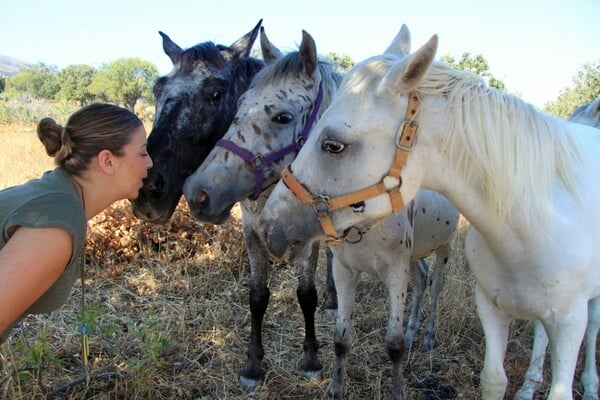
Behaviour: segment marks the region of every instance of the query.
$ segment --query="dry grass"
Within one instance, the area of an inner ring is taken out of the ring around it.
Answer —
[[[296,272],[287,265],[274,264],[270,285],[272,297],[264,325],[266,381],[254,392],[246,395],[238,384],[238,373],[245,361],[250,329],[246,255],[242,240],[239,215],[223,226],[202,225],[192,220],[183,201],[167,226],[156,226],[134,219],[127,201],[116,204],[90,222],[86,264],[86,312],[90,318],[90,383],[77,382],[82,377],[81,348],[78,329],[82,288],[76,284],[68,305],[49,315],[28,317],[8,342],[0,346],[0,399],[41,399],[46,398],[83,399],[326,399],[333,359],[333,321],[319,312],[316,321],[324,366],[323,379],[307,381],[299,377],[297,366],[302,350],[303,321],[295,296]],[[407,356],[405,374],[407,391],[414,399],[478,399],[479,377],[484,351],[482,334],[473,303],[473,280],[462,251],[462,245],[468,224],[462,221],[452,260],[446,274],[446,285],[440,300],[436,348],[428,354],[419,350],[420,342]],[[370,276],[360,281],[354,317],[355,342],[349,359],[347,399],[376,399],[390,397],[389,365],[384,346],[386,319],[386,300],[383,284]],[[38,143],[35,138],[32,144],[23,142],[10,146],[20,152],[2,152],[0,182],[6,186],[37,175],[47,167],[33,149]],[[507,399],[512,397],[528,364],[532,326],[529,321],[513,324],[506,360],[510,384]],[[325,285],[325,268],[323,264],[317,282],[322,297]],[[7,132],[0,129],[0,146],[7,150]],[[18,137],[25,134],[13,126],[7,129]]]

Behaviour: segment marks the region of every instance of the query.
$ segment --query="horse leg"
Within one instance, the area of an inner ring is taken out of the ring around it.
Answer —
[[[508,331],[511,318],[499,311],[488,297],[483,292],[478,285],[476,285],[475,294],[477,309],[484,333],[486,350],[485,353],[484,366],[481,373],[481,387],[483,400],[496,400],[503,399],[505,393],[508,380],[504,370],[503,364],[508,336]]]
[[[515,396],[515,400],[529,400],[533,399],[534,394],[543,382],[543,369],[546,349],[548,344],[548,338],[544,327],[540,320],[536,320],[535,323],[533,347],[529,366],[525,376],[523,384]]]
[[[332,263],[333,255],[331,249],[327,246],[325,250],[326,252],[327,274],[327,290],[325,302],[325,314],[331,316],[335,315],[338,306],[337,301],[337,294],[335,284],[333,277],[332,268]]]
[[[241,385],[245,390],[250,391],[256,387],[264,376],[261,366],[262,359],[264,358],[264,351],[262,341],[262,326],[264,317],[270,298],[270,292],[267,286],[267,282],[269,259],[268,253],[264,245],[254,231],[244,229],[244,237],[248,255],[250,268],[249,286],[250,286],[249,300],[251,315],[251,336],[247,351],[247,361],[245,366],[241,371],[239,379]]]
[[[350,351],[352,343],[352,314],[355,298],[357,281],[359,274],[355,273],[346,267],[342,265],[338,259],[333,257],[333,275],[336,282],[338,297],[338,308],[335,327],[334,338],[335,359],[333,368],[332,379],[329,391],[330,398],[335,399],[339,399],[343,397],[345,392],[345,381],[347,361],[347,355]]]
[[[425,351],[431,351],[433,348],[435,340],[435,324],[437,312],[438,299],[444,284],[444,279],[445,269],[449,259],[452,241],[450,240],[436,251],[436,259],[433,271],[432,270],[430,289],[430,312],[427,321],[424,334],[422,348]]]
[[[389,272],[385,278],[387,286],[390,305],[389,310],[388,325],[386,337],[386,350],[392,364],[393,374],[393,387],[392,398],[396,400],[401,400],[405,399],[403,373],[403,362],[405,351],[405,344],[402,325],[404,313],[405,302],[407,291],[407,285],[410,278],[408,260],[406,262],[389,266]]]
[[[559,400],[572,399],[572,384],[579,350],[585,334],[588,314],[588,300],[582,300],[573,303],[570,309],[565,311],[565,315],[560,318],[554,315],[551,321],[543,321],[549,340],[551,351],[552,383],[550,389],[548,400]]]
[[[318,296],[315,284],[315,274],[319,252],[319,242],[315,242],[312,246],[311,254],[308,259],[301,261],[299,281],[296,293],[304,317],[305,325],[305,337],[303,345],[304,354],[300,366],[301,373],[306,377],[312,377],[319,374],[322,370],[322,365],[318,357],[318,351],[319,345],[316,337],[315,322],[315,313],[318,303]]]
[[[410,349],[415,339],[419,326],[421,310],[423,305],[428,269],[428,265],[424,259],[421,259],[410,263],[410,267],[413,284],[412,305],[410,314],[408,319],[405,337],[405,344],[406,348]]]
[[[596,362],[596,343],[598,332],[600,328],[600,297],[596,297],[588,302],[588,319],[585,340],[586,349],[585,352],[585,361],[584,372],[582,373],[581,382],[584,389],[584,400],[598,400],[599,381]]]

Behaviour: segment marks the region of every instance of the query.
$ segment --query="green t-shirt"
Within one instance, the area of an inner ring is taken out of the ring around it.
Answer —
[[[10,228],[19,225],[33,228],[54,227],[61,227],[68,231],[73,237],[73,250],[69,263],[58,279],[25,313],[20,319],[29,314],[47,313],[58,308],[67,301],[71,289],[76,278],[80,276],[81,263],[85,242],[87,223],[82,201],[78,190],[72,178],[61,167],[43,174],[41,178],[31,180],[22,185],[11,187],[0,191],[0,250],[9,239]],[[43,243],[32,243],[32,246],[43,246]],[[9,333],[10,329],[6,332],[0,334],[5,335]]]

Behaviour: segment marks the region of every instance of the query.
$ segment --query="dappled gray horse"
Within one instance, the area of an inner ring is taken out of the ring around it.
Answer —
[[[257,235],[256,221],[272,185],[279,179],[282,166],[295,157],[298,142],[305,141],[313,119],[318,117],[329,104],[340,80],[332,70],[330,65],[317,60],[316,47],[311,36],[304,31],[300,51],[283,56],[269,43],[261,32],[261,43],[268,66],[255,77],[249,89],[241,98],[238,112],[231,127],[197,171],[188,178],[184,187],[184,194],[193,215],[200,220],[219,222],[227,218],[232,206],[238,201],[242,202],[245,236],[252,269],[251,290],[262,294],[251,298],[251,310],[260,309],[259,320],[252,328],[258,330],[269,299],[267,282],[268,255],[263,242]],[[411,204],[406,210],[373,226],[358,226],[344,238],[340,246],[332,247],[334,272],[343,289],[339,294],[340,307],[336,332],[336,347],[346,349],[338,356],[344,359],[349,349],[349,336],[341,334],[347,326],[354,299],[353,290],[359,272],[365,271],[380,274],[398,274],[402,279],[389,279],[399,284],[406,283],[405,271],[398,265],[398,260],[403,260],[407,269],[410,261],[416,278],[415,299],[406,337],[407,343],[411,344],[417,331],[428,267],[422,258],[437,250],[436,265],[432,279],[432,306],[423,346],[428,349],[433,345],[436,300],[442,283],[441,274],[448,259],[451,241],[458,219],[458,213],[442,196],[430,191],[424,191],[418,200]],[[302,305],[303,284],[311,285],[309,292],[314,292],[314,244],[295,260],[300,265],[299,300]],[[249,359],[241,378],[244,385],[254,387],[262,376],[255,353],[263,354],[261,342],[251,342],[248,352]],[[306,372],[306,361],[316,356],[316,342],[311,342],[308,333],[305,342],[305,357],[300,367]],[[404,300],[393,286],[390,290],[391,304],[403,307]],[[406,27],[400,36],[405,42],[403,47],[409,47],[409,35]],[[394,329],[389,335],[402,336],[402,331]],[[314,314],[314,302],[309,314],[304,316],[306,320]],[[344,271],[352,271],[354,278],[350,279]]]
[[[248,86],[252,78],[264,65],[262,61],[249,57],[253,43],[258,35],[262,19],[251,31],[237,40],[230,46],[218,45],[208,41],[183,50],[165,34],[160,32],[163,39],[163,49],[173,63],[173,69],[168,75],[160,77],[153,86],[156,100],[156,111],[153,127],[148,138],[148,152],[154,163],[137,198],[132,201],[134,215],[142,219],[157,223],[166,223],[178,205],[185,179],[198,167],[220,137],[225,133],[235,114],[238,98]]]
[[[312,123],[328,104],[340,80],[330,64],[318,61],[313,39],[305,32],[299,52],[289,53],[275,64],[269,65],[254,78],[250,87],[240,98],[239,110],[230,128],[197,171],[186,180],[184,194],[193,217],[203,222],[222,223],[229,217],[231,209],[237,202],[241,202],[243,233],[250,264],[250,308],[252,316],[252,325],[247,362],[240,375],[240,383],[247,388],[254,388],[264,376],[261,365],[264,354],[262,339],[262,323],[269,302],[270,292],[267,283],[270,261],[269,254],[257,233],[256,220],[271,187],[279,178],[281,169],[294,158],[297,151],[308,136]],[[318,356],[318,343],[316,337],[314,315],[317,307],[318,297],[314,282],[320,244],[314,243],[306,257],[299,261],[299,279],[297,289],[297,297],[304,316],[305,326],[304,355],[299,367],[306,376],[317,374],[323,369]],[[270,41],[261,29],[261,47],[265,61],[269,64],[281,57],[281,52]],[[274,81],[277,91],[273,93]]]

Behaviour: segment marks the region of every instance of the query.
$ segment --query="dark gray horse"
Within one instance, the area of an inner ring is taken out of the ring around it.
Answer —
[[[196,170],[217,142],[227,130],[236,112],[238,98],[246,89],[252,78],[265,65],[262,61],[249,57],[252,46],[258,35],[262,19],[252,30],[229,46],[218,45],[208,41],[183,50],[165,34],[160,32],[163,39],[163,49],[173,63],[173,70],[167,75],[159,78],[155,83],[156,111],[153,128],[148,138],[148,151],[154,162],[137,199],[132,201],[134,215],[142,219],[157,223],[167,223],[178,204],[185,179]]]

